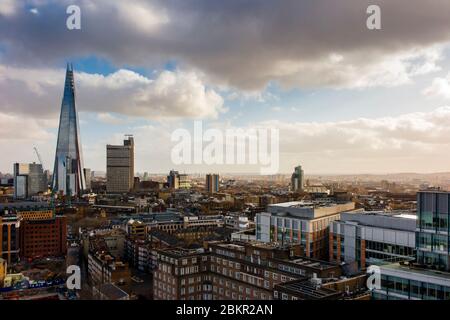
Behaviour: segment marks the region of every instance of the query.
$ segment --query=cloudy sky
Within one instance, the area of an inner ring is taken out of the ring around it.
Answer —
[[[140,172],[163,173],[173,168],[188,172],[241,172],[255,170],[247,166],[177,166],[171,162],[172,132],[180,128],[192,130],[195,120],[202,120],[204,128],[277,128],[280,133],[280,173],[290,173],[294,165],[302,164],[307,173],[370,173],[450,171],[450,2],[446,0],[425,1],[421,0],[283,0],[279,1],[241,0],[214,1],[208,0],[0,0],[0,172],[11,172],[13,162],[35,162],[34,145],[40,150],[46,168],[52,168],[66,61],[72,62],[76,72],[77,104],[85,166],[100,171],[105,171],[105,145],[120,143],[124,134],[134,134],[136,143],[136,170]],[[370,3],[381,6],[382,30],[366,29],[367,9]],[[66,8],[73,3],[81,8],[81,30],[68,30]]]

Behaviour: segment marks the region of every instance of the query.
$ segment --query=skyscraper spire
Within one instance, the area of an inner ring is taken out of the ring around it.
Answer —
[[[83,163],[80,139],[78,116],[75,103],[75,90],[73,66],[67,62],[66,75],[61,110],[56,151],[52,187],[54,191],[61,192],[65,195],[79,195],[85,188],[85,178],[83,172]]]

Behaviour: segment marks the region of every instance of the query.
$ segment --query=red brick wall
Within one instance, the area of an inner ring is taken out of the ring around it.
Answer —
[[[20,253],[22,257],[31,258],[46,256],[58,256],[66,254],[67,250],[67,232],[66,217],[62,216],[51,220],[29,221],[25,220],[21,221],[20,234]]]

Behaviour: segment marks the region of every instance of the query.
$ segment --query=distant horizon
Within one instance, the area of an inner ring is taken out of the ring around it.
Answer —
[[[446,172],[401,172],[379,173],[315,173],[311,173],[305,172],[305,177],[317,177],[322,176],[326,177],[341,176],[382,176],[405,175],[422,175],[426,176],[433,175],[439,175],[446,174],[450,175],[450,171]],[[181,174],[194,175],[205,175],[211,173],[228,176],[236,176],[271,177],[280,175],[285,176],[289,176],[293,173],[279,173],[271,175],[262,175],[258,173],[245,172],[241,173],[225,172],[216,171],[194,172],[187,172],[175,169],[173,169]],[[163,177],[168,175],[169,171],[165,172],[136,171],[134,176],[141,175],[146,173],[150,176],[161,176]],[[94,170],[90,168],[86,168],[91,170],[91,172],[98,173],[106,175],[106,170]],[[0,171],[0,175],[13,175],[12,173]],[[52,174],[51,170],[49,174]]]

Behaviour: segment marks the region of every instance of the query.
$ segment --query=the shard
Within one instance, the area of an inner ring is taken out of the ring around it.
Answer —
[[[53,191],[66,195],[77,196],[84,190],[86,185],[83,170],[83,163],[80,139],[78,115],[76,110],[73,66],[68,64],[67,66],[64,90],[62,102],[56,151],[52,183]]]

